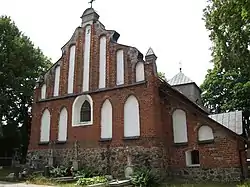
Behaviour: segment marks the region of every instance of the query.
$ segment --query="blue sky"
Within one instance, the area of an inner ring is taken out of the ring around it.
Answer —
[[[93,6],[100,16],[100,21],[105,25],[106,29],[115,30],[121,35],[118,41],[120,43],[133,46],[140,50],[145,55],[149,47],[152,47],[155,53],[158,57],[157,62],[158,71],[165,72],[167,79],[169,79],[179,72],[179,62],[182,61],[182,71],[199,85],[201,84],[205,77],[208,68],[213,67],[210,62],[211,58],[209,35],[205,28],[205,24],[202,19],[203,11],[206,5],[206,0],[108,0],[96,0],[93,4]],[[55,62],[61,57],[61,48],[71,37],[76,27],[80,26],[81,22],[80,17],[85,9],[89,7],[88,0],[21,0],[0,0],[0,15],[4,14],[10,16],[24,33],[31,38],[35,45],[40,47],[46,55]]]

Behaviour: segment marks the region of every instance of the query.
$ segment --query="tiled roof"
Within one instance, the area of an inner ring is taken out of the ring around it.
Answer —
[[[168,82],[171,86],[185,84],[189,83],[193,83],[195,81],[192,81],[189,77],[185,76],[182,72],[179,72],[178,74],[173,77],[173,78],[168,81]]]
[[[224,113],[209,115],[210,118],[216,121],[227,128],[240,135],[243,133],[242,115],[242,111],[236,111],[232,112]]]

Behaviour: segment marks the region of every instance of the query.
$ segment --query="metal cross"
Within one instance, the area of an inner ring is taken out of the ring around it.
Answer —
[[[180,68],[180,73],[182,70],[182,62],[180,60],[179,64]]]
[[[95,0],[90,0],[89,4],[90,2],[91,5],[91,9],[92,7],[92,5]]]

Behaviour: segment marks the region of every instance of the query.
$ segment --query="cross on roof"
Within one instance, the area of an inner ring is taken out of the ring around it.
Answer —
[[[91,5],[91,9],[92,7],[92,5],[95,0],[90,0],[89,4],[90,2]]]
[[[182,69],[182,62],[180,60],[179,65],[180,69],[179,67],[181,73]]]

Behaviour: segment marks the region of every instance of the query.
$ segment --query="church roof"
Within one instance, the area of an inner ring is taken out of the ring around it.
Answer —
[[[234,111],[232,112],[216,114],[209,115],[210,118],[224,126],[234,132],[240,135],[243,133],[242,115],[242,111]]]
[[[193,81],[188,77],[183,74],[185,73],[182,73],[181,71],[171,79],[167,82],[171,85],[171,86],[184,84],[193,83],[195,82]]]

